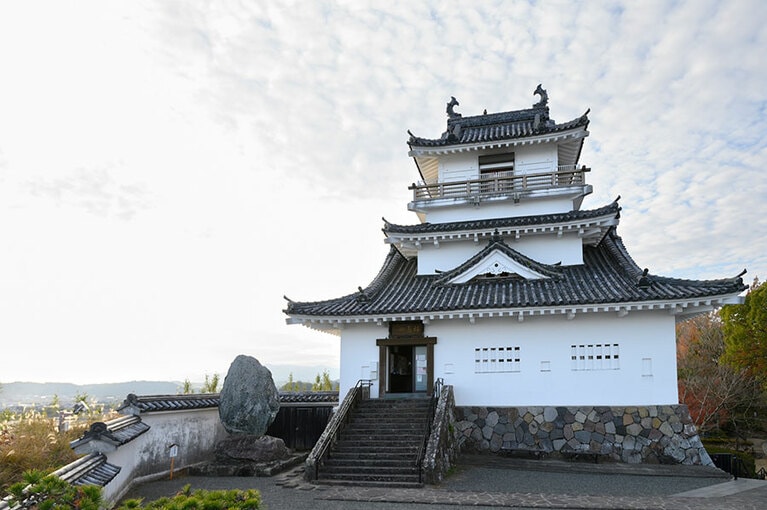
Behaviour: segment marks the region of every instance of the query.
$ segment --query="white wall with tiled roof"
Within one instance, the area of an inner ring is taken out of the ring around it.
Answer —
[[[479,319],[473,324],[466,320],[434,321],[427,326],[427,335],[437,337],[435,349],[435,378],[441,377],[454,387],[456,405],[515,406],[612,405],[677,404],[678,400],[674,344],[674,317],[665,312],[636,312],[619,318],[616,313],[581,314],[568,321],[566,316],[531,317],[520,322],[514,318]],[[477,372],[474,348],[519,346],[519,371],[497,372]],[[571,345],[600,346],[619,344],[617,365],[607,365],[604,360],[597,366],[579,368],[571,362]],[[644,364],[651,358],[651,373],[643,374]]]
[[[674,318],[666,311],[631,312],[621,318],[615,313],[577,314],[569,321],[566,315],[530,317],[521,322],[514,318],[494,318],[478,319],[473,323],[466,319],[433,320],[426,327],[426,336],[438,338],[434,353],[434,376],[454,386],[456,406],[500,406],[657,405],[678,403],[674,333]],[[346,326],[341,337],[341,396],[345,394],[360,379],[368,379],[376,368],[379,354],[374,339],[387,337],[386,327],[372,324]],[[519,347],[520,360],[518,370],[497,372],[476,370],[475,348]],[[589,369],[588,361],[581,369],[571,359],[571,347],[584,345],[587,353],[589,345],[599,348],[617,345],[618,360],[594,360]],[[372,388],[371,395],[378,395],[377,379],[388,367],[377,367],[376,385]]]

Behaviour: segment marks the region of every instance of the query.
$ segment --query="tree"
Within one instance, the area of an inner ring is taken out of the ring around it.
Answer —
[[[723,359],[728,363],[748,371],[767,385],[767,285],[762,285],[756,277],[746,296],[743,305],[727,305],[721,310],[721,315],[724,326],[724,336],[726,347]]]
[[[220,377],[218,373],[214,373],[212,377],[209,378],[208,374],[205,374],[205,378],[204,383],[201,389],[201,393],[215,393],[219,391],[218,389],[219,381]]]
[[[677,361],[680,401],[687,405],[696,426],[703,430],[730,424],[737,430],[739,426],[748,425],[761,396],[759,384],[749,371],[724,362],[725,343],[722,322],[716,313],[711,313],[677,324]]]
[[[330,379],[329,374],[327,370],[325,370],[322,375],[322,379],[321,388],[322,391],[332,391],[333,389],[333,383]]]
[[[315,376],[315,381],[311,388],[312,391],[333,391],[333,383],[330,379],[328,371],[324,370],[321,376],[319,373]]]
[[[314,384],[312,386],[312,391],[321,391],[321,377],[319,373],[317,373]]]
[[[181,391],[182,394],[193,394],[194,390],[192,384],[188,378],[186,378],[183,383],[183,385]]]
[[[283,391],[291,392],[295,392],[298,391],[298,386],[294,379],[294,378],[292,371],[289,375],[288,382],[282,387]]]

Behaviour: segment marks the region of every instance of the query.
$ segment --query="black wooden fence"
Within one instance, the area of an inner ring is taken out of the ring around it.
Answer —
[[[274,421],[267,431],[267,435],[282,438],[287,447],[296,450],[311,450],[324,430],[332,413],[334,407],[338,406],[338,393],[322,392],[314,392],[312,393],[298,393],[294,394],[284,393],[280,395],[280,408]]]

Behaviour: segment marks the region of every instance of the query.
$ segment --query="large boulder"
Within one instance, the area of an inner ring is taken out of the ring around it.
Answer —
[[[234,462],[254,462],[259,463],[270,462],[287,458],[290,454],[282,439],[269,436],[256,437],[251,435],[239,435],[232,436],[218,443],[215,448],[215,456],[218,461],[227,463]]]
[[[256,436],[264,435],[270,425],[274,420],[279,409],[279,396],[270,371],[256,359],[250,356],[239,355],[232,363],[224,381],[220,395],[219,408],[220,419],[225,429],[231,434],[244,434]]]

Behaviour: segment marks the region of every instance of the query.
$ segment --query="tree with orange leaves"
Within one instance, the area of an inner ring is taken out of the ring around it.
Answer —
[[[677,325],[677,361],[680,401],[688,406],[694,422],[699,429],[705,430],[730,424],[736,429],[743,425],[748,426],[754,409],[759,403],[762,393],[758,382],[748,370],[724,362],[725,344],[722,321],[715,312],[688,320]]]

